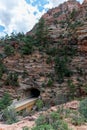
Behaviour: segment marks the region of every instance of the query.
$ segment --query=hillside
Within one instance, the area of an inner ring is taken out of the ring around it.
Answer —
[[[87,13],[87,2],[86,0],[81,4],[75,0],[70,0],[66,2],[65,2],[57,7],[56,7],[52,9],[48,10],[48,12],[43,15],[42,18],[46,19],[45,20],[46,25],[48,28],[50,34],[54,41],[61,39],[62,36],[64,41],[64,39],[68,41],[73,39],[74,41],[74,39],[78,41],[77,44],[78,42],[78,47],[80,50],[80,51],[84,50],[82,51],[87,51],[86,36],[87,38],[87,21],[86,17]],[[32,34],[36,28],[37,24],[31,31],[26,34]]]
[[[33,109],[33,112],[42,110],[46,110],[53,106],[62,104],[75,99],[79,100],[85,98],[87,95],[87,17],[86,19],[87,11],[87,2],[86,0],[81,4],[75,0],[70,0],[65,2],[57,7],[49,10],[41,18],[31,31],[27,32],[26,35],[20,33],[16,35],[12,32],[11,36],[6,36],[2,39],[0,39],[0,88],[1,86],[0,93],[0,111],[2,116],[2,110],[6,108],[6,107],[12,103],[9,100],[8,95],[4,95],[6,91],[6,93],[10,94],[11,101],[20,100],[26,99],[31,97],[35,97],[35,98],[39,97],[38,101]],[[7,98],[7,104],[5,101]],[[6,120],[2,120],[6,122]]]

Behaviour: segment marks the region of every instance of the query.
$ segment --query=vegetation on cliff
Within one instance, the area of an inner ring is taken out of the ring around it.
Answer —
[[[10,101],[9,96],[5,95],[5,97],[3,96],[4,90],[9,93],[11,93],[11,99],[15,98],[20,99],[23,97],[26,97],[28,91],[30,95],[29,88],[39,88],[40,92],[41,99],[37,101],[35,110],[43,110],[55,105],[58,105],[77,98],[78,99],[87,96],[87,71],[86,60],[87,56],[83,46],[87,41],[87,36],[85,28],[87,28],[87,21],[85,17],[86,15],[86,9],[83,4],[80,12],[78,2],[74,3],[77,6],[73,6],[73,8],[71,11],[69,4],[73,5],[71,1],[70,2],[66,2],[57,8],[55,8],[53,13],[48,11],[47,14],[43,15],[37,24],[31,32],[25,35],[20,33],[16,34],[12,33],[11,36],[6,35],[3,39],[0,39],[0,86],[2,90],[0,94],[1,99],[0,102],[0,111],[9,105],[10,105]],[[59,118],[50,120],[51,115],[47,115],[49,118],[43,117],[45,122],[34,128],[32,130],[46,129],[50,129],[54,130],[58,128],[60,129],[68,130],[68,127],[65,122],[62,122],[62,118],[59,113],[52,113],[54,117],[51,118]],[[72,121],[74,125],[75,124],[81,124],[85,120],[80,116],[84,116],[87,111],[85,107],[83,108],[85,100],[80,104],[78,117],[76,118],[74,114]],[[9,111],[4,111],[8,114],[6,118],[8,118]],[[20,93],[19,90],[23,89],[24,92]],[[6,105],[5,99],[8,103]],[[76,122],[75,118],[79,120]],[[79,46],[80,41],[82,44]],[[47,120],[47,125],[46,123]]]

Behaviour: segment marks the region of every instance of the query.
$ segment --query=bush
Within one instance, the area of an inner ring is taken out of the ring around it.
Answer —
[[[29,127],[25,126],[21,129],[24,130],[29,130]]]
[[[51,56],[55,56],[58,52],[58,49],[54,47],[52,48],[47,48],[46,53]]]
[[[4,49],[5,54],[8,56],[14,54],[14,48],[10,45],[6,45]]]
[[[79,108],[79,112],[86,118],[87,121],[87,98],[83,100],[80,102]]]
[[[51,79],[49,79],[47,83],[47,86],[51,87],[53,84],[53,80]]]
[[[57,12],[54,14],[53,15],[54,18],[58,18],[62,13],[61,11],[59,12]]]
[[[52,63],[52,59],[51,56],[49,56],[46,61],[47,65],[48,64]]]
[[[3,74],[6,70],[6,69],[3,63],[0,61],[0,79],[1,79]]]
[[[17,114],[14,108],[11,108],[9,107],[3,111],[3,120],[7,122],[6,123],[10,124],[14,123],[18,121],[17,118]]]
[[[24,69],[22,76],[22,78],[26,78],[28,76],[28,72],[25,70]]]
[[[66,123],[62,120],[64,119],[60,117],[62,117],[60,113],[56,112],[53,112],[44,116],[41,115],[36,121],[36,127],[32,128],[32,130],[69,130],[67,123]]]
[[[68,109],[64,109],[64,114],[65,118],[68,118],[72,112],[72,110]]]
[[[62,58],[57,56],[55,59],[55,66],[54,67],[56,75],[57,74],[59,82],[62,83],[64,80],[64,76],[69,77],[71,76],[71,71],[69,69],[67,63],[68,65],[67,58],[68,57],[64,57]]]
[[[56,130],[54,129],[53,128],[50,124],[46,124],[38,126],[37,126],[31,129],[34,130]]]
[[[75,85],[72,80],[68,80],[67,82],[68,86],[69,93],[68,93],[70,98],[72,99],[76,96],[74,95],[77,95],[77,89]]]
[[[52,112],[50,115],[50,118],[52,123],[56,122],[56,121],[61,119],[61,115],[60,114],[56,112]]]
[[[69,130],[67,123],[65,123],[65,122],[61,120],[58,120],[54,122],[52,126],[53,126],[54,130]]]
[[[39,125],[44,125],[42,124],[46,123],[46,119],[45,116],[41,115],[40,115],[38,119],[37,119],[35,123],[36,123],[37,127]]]
[[[42,109],[43,105],[44,105],[42,100],[40,99],[38,99],[36,103],[37,109],[40,110]]]
[[[71,120],[72,124],[76,125],[80,125],[84,124],[85,121],[84,117],[79,114],[77,115],[73,114],[75,115],[73,115]]]
[[[15,71],[14,73],[9,73],[7,78],[5,82],[5,86],[6,85],[18,86],[19,85],[18,80],[18,75]]]
[[[21,52],[22,50],[22,54],[27,55],[32,53],[33,49],[33,47],[31,43],[25,43],[24,47],[23,45]]]
[[[0,110],[4,109],[11,104],[11,99],[9,94],[8,93],[4,93],[3,97],[0,99]]]

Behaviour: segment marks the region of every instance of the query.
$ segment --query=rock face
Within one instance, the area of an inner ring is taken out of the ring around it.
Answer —
[[[87,21],[86,23],[85,21],[83,26],[78,28],[77,32],[78,38],[78,43],[79,47],[77,48],[82,52],[87,52]]]
[[[52,37],[54,41],[57,41],[62,38],[60,37],[62,36],[64,40],[67,39],[67,41],[71,39],[69,38],[73,39],[73,37],[77,39],[78,41],[78,47],[79,51],[87,52],[87,42],[86,44],[87,40],[86,41],[87,37],[87,21],[86,17],[87,13],[87,0],[84,0],[84,1],[81,5],[78,1],[74,0],[70,0],[66,2],[63,2],[65,3],[59,5],[59,6],[49,10],[42,16],[45,20],[47,26],[49,30],[49,35],[50,33],[51,39]],[[31,31],[26,34],[32,34],[36,28],[36,25]],[[71,36],[71,37],[69,36],[70,34]]]
[[[19,82],[20,86],[18,87],[7,87],[3,86],[3,90],[4,91],[0,92],[2,94],[6,89],[14,98],[18,98],[17,97],[22,99],[30,96],[31,89],[36,89],[40,91],[40,95],[43,100],[46,104],[44,105],[48,106],[52,106],[56,104],[60,104],[64,102],[67,102],[68,98],[67,96],[66,98],[67,86],[67,77],[64,82],[65,83],[60,84],[54,79],[56,78],[55,76],[54,63],[47,64],[46,61],[46,60],[48,56],[44,52],[40,53],[39,51],[34,51],[32,55],[24,56],[25,57],[15,56],[5,58],[4,61],[5,66],[7,67],[10,72],[17,72],[19,76]],[[87,77],[85,77],[85,79],[81,76],[80,78],[78,74],[75,73],[77,73],[75,68],[78,66],[80,68],[84,69],[85,73],[87,73],[87,57],[81,56],[76,56],[72,61],[69,66],[73,71],[75,71],[72,77],[71,78],[75,84],[79,85],[79,81],[77,81],[78,77],[79,77],[81,81],[83,86],[85,85]],[[51,76],[54,80],[52,86],[50,86],[49,87],[48,82]],[[27,76],[26,73],[24,76],[24,71],[27,72]]]
[[[68,43],[74,47],[78,47],[78,51],[86,54],[87,52],[87,17],[86,19],[87,13],[87,0],[84,0],[84,1],[81,5],[78,1],[74,0],[68,0],[68,1],[61,4],[59,6],[49,10],[41,17],[45,19],[45,24],[47,25],[50,36],[50,37],[53,41],[54,47],[55,45],[55,43],[62,41],[63,44],[64,42],[64,45]],[[62,95],[61,89],[59,89],[60,85],[56,82],[53,84],[53,88],[46,88],[46,89],[43,94],[44,87],[41,91],[43,92],[41,94],[42,98],[47,100],[47,98],[49,103],[49,99],[53,102],[54,97],[57,97],[58,94],[58,100],[60,98],[61,100],[61,95],[59,95],[60,92]],[[85,68],[83,69],[87,70],[86,63],[87,65],[87,56],[79,55],[81,56],[76,56],[73,60],[71,64],[71,68],[73,71],[74,67]],[[34,35],[34,33],[36,29],[37,25],[35,25],[35,26],[31,31],[26,34],[29,34]],[[78,75],[77,77],[75,73],[75,75],[74,78],[72,78],[75,83],[79,81],[76,81],[77,78],[78,80]],[[43,80],[46,84],[47,78],[41,77],[45,80]],[[48,72],[53,73],[54,73],[54,70]],[[65,84],[61,85],[64,86],[66,86],[66,82]],[[40,83],[41,80],[42,79],[40,79],[38,83]],[[53,68],[53,66],[49,66],[52,68]],[[46,71],[43,72],[47,72],[47,69]],[[42,84],[38,84],[40,85]],[[63,91],[65,91],[64,89]],[[76,70],[75,71],[76,73]],[[85,84],[85,81],[84,82]]]
[[[47,13],[43,15],[43,17],[49,24],[53,23],[54,20],[58,20],[58,22],[64,20],[66,20],[66,18],[70,11],[71,13],[73,10],[74,9],[78,11],[80,6],[80,3],[75,0],[70,0],[67,2],[65,2],[57,7],[49,10],[48,11]]]
[[[68,80],[72,80],[73,83],[75,83],[76,87],[82,86],[86,86],[87,82],[87,56],[81,55],[75,55],[75,57],[71,59],[70,64],[66,66],[70,67],[68,68],[73,71],[73,75],[69,78],[65,77],[64,81],[61,85],[58,81],[56,77],[55,68],[54,57],[51,56],[45,52],[49,50],[43,50],[42,48],[42,52],[36,48],[34,52],[30,55],[25,55],[22,57],[19,52],[18,54],[17,51],[14,56],[11,56],[4,58],[3,62],[7,68],[9,72],[17,72],[19,76],[18,79],[20,85],[19,88],[15,88],[13,92],[15,96],[14,97],[15,99],[18,95],[18,98],[25,98],[31,91],[29,89],[34,88],[40,91],[40,95],[44,102],[48,104],[45,105],[51,104],[52,105],[59,104],[63,102],[66,102],[68,97],[64,97],[65,92],[67,92]],[[85,0],[81,6],[80,3],[75,0],[70,0],[66,2],[53,9],[49,10],[47,13],[42,16],[45,20],[48,27],[49,32],[50,36],[53,41],[51,45],[50,46],[51,48],[55,47],[55,48],[59,49],[59,43],[58,41],[62,41],[63,45],[67,44],[68,43],[73,45],[73,47],[78,45],[78,50],[83,52],[87,52],[87,22],[86,17],[85,17],[87,13],[86,10],[86,2]],[[51,63],[47,64],[47,60],[51,57],[52,59]],[[37,27],[33,27],[35,28],[30,32],[26,34],[34,34],[34,30]],[[50,79],[52,79],[53,82],[50,88],[49,84],[50,80]],[[7,89],[7,87],[3,86],[3,90]],[[3,79],[4,80],[6,76],[4,74]],[[9,93],[12,87],[9,87]],[[0,92],[2,97],[3,92]],[[55,42],[58,43],[58,44],[55,44]]]

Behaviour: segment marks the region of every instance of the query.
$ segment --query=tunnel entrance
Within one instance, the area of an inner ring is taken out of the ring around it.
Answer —
[[[35,88],[30,88],[32,89],[27,89],[25,92],[25,97],[32,98],[38,98],[40,95],[40,91],[39,90]]]
[[[40,93],[41,92],[37,89],[33,88],[30,90],[30,93],[31,97],[39,97]]]

